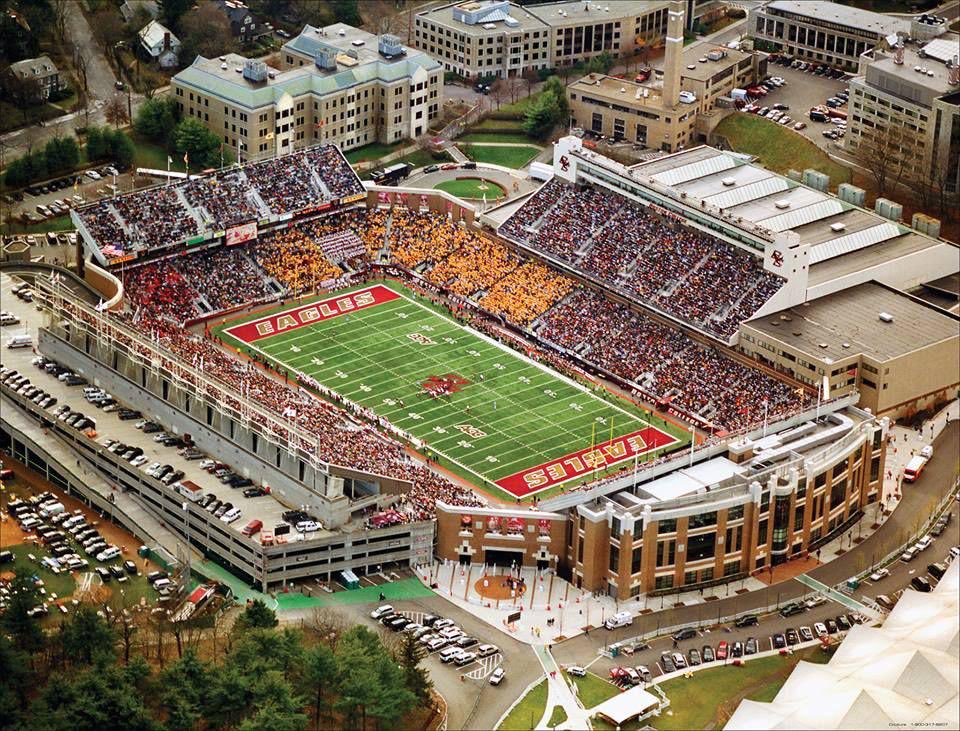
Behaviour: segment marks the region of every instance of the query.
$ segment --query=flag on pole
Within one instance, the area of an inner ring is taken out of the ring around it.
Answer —
[[[187,164],[188,166],[189,162],[188,152],[185,152],[183,157],[183,161],[186,166]]]
[[[172,164],[173,161],[171,156],[169,154],[167,157],[167,162],[168,166]]]

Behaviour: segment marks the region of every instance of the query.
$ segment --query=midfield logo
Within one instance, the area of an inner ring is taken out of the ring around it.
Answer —
[[[443,375],[437,375],[431,376],[420,384],[425,393],[435,397],[459,392],[463,386],[468,385],[470,381],[454,373],[450,373]]]

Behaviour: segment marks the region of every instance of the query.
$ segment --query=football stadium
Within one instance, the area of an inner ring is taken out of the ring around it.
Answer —
[[[78,430],[4,385],[4,396],[49,428],[99,473],[121,482],[150,516],[207,557],[263,589],[318,577],[335,582],[347,572],[366,573],[387,564],[419,567],[439,558],[553,568],[580,587],[621,597],[743,577],[814,550],[861,517],[866,506],[881,499],[886,420],[856,406],[859,395],[846,365],[832,373],[790,374],[741,348],[741,326],[857,284],[855,259],[884,245],[910,247],[897,255],[940,267],[942,242],[881,224],[876,216],[712,148],[696,147],[626,168],[565,137],[555,144],[552,180],[494,207],[472,205],[442,191],[362,183],[337,146],[325,144],[96,201],[71,211],[84,255],[82,278],[87,296],[64,277],[36,278],[37,303],[45,315],[35,347],[65,401],[72,383],[89,381],[144,415],[193,458],[134,467],[107,447],[101,423]],[[876,236],[849,241],[834,222],[841,217],[872,225]],[[917,396],[917,408],[946,399],[948,383]],[[949,322],[930,329],[929,348],[940,347]],[[23,437],[23,451],[43,455],[43,444]],[[130,427],[123,448],[147,438]],[[14,350],[4,364],[28,371]],[[834,236],[804,232],[828,222]],[[807,484],[817,509],[803,510]]]

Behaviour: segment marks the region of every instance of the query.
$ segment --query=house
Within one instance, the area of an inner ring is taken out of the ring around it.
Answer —
[[[264,23],[259,23],[246,5],[240,0],[217,0],[217,5],[226,15],[230,24],[232,34],[242,43],[247,43],[265,34],[269,34],[271,29]]]
[[[4,87],[12,98],[25,103],[41,103],[47,101],[52,93],[62,90],[66,86],[62,79],[58,69],[48,56],[44,55],[31,59],[27,59],[11,64],[4,75],[3,82]]]
[[[163,68],[173,67],[177,64],[179,51],[182,45],[180,40],[170,31],[156,20],[151,20],[138,34],[141,45],[145,52]]]
[[[156,0],[125,0],[120,7],[120,12],[125,22],[130,22],[135,16],[138,10],[142,9],[148,14],[150,18],[156,18],[159,14],[159,9]]]

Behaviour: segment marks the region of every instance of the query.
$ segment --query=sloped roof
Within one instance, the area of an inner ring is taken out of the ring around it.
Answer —
[[[58,69],[48,56],[43,55],[35,58],[21,60],[10,65],[9,71],[22,79],[33,78],[41,78],[50,74],[58,72]]]
[[[960,661],[957,654],[957,643],[960,632],[960,600],[957,589],[960,578],[960,562],[954,562],[933,592],[925,594],[909,590],[905,592],[881,627],[854,626],[827,665],[799,662],[771,704],[743,700],[728,723],[725,729],[876,729],[903,726],[942,724],[950,728],[960,727]]]
[[[169,32],[171,47],[180,45],[180,41],[174,33],[156,20],[152,20],[142,28],[138,35],[142,43],[149,49],[158,45],[162,46],[165,35]]]

